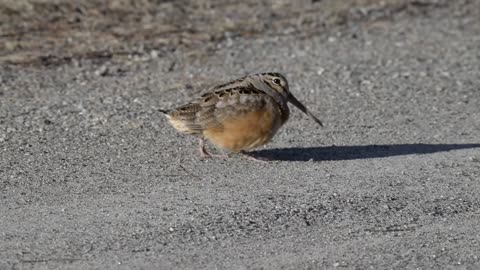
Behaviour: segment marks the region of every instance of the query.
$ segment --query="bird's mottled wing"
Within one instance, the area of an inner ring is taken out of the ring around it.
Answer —
[[[224,121],[237,117],[241,117],[244,113],[263,108],[266,103],[266,99],[269,98],[265,93],[257,89],[251,84],[241,84],[241,81],[233,81],[235,82],[225,84],[220,87],[214,87],[211,92],[204,93],[201,97],[188,104],[179,107],[167,112],[171,123],[175,128],[181,132],[194,135],[201,136],[204,130],[209,129],[222,129]]]
[[[266,95],[261,91],[257,89],[250,84],[247,85],[235,86],[231,88],[225,88],[214,92],[218,99],[215,104],[215,109],[213,112],[216,120],[221,123],[233,117],[240,117],[245,113],[263,108],[265,104]]]
[[[200,116],[205,114],[209,112],[211,106],[207,106],[199,100],[197,100],[188,104],[178,107],[167,112],[166,113],[172,125],[179,131],[188,134],[200,136],[204,129],[204,125],[200,121]]]

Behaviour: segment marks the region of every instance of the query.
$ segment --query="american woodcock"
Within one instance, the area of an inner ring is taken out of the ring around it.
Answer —
[[[172,126],[179,132],[199,137],[200,151],[202,157],[213,156],[206,151],[204,141],[206,139],[219,148],[246,154],[245,150],[249,150],[268,143],[284,123],[288,120],[290,112],[287,104],[289,101],[322,127],[322,122],[315,117],[307,108],[290,93],[288,83],[285,77],[278,73],[261,73],[243,77],[227,83],[215,86],[195,100],[185,105],[169,110],[161,110],[167,117]]]

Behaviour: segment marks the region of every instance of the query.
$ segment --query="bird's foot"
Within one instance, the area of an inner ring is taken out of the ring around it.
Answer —
[[[199,142],[199,149],[201,158],[216,158],[227,159],[230,157],[226,154],[212,154],[207,151],[205,147],[205,143],[203,139],[200,139]]]
[[[244,151],[240,151],[241,154],[245,157],[249,159],[257,162],[268,163],[269,160],[270,162],[270,159],[263,157],[256,157],[252,154],[248,152]]]

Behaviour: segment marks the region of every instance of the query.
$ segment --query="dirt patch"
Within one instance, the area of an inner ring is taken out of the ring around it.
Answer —
[[[89,59],[100,62],[107,60],[122,61],[137,58],[157,58],[179,48],[196,55],[209,50],[214,50],[217,43],[237,37],[256,37],[264,35],[297,35],[301,37],[308,37],[320,32],[327,31],[330,27],[363,21],[379,21],[392,18],[394,14],[405,11],[415,12],[450,5],[449,1],[391,0],[353,0],[341,1],[331,0],[295,1],[220,1],[206,0],[198,1],[158,1],[148,0],[130,1],[126,0],[92,1],[44,0],[12,1],[0,2],[0,29],[0,63],[7,63],[19,65],[57,65],[83,59]]]

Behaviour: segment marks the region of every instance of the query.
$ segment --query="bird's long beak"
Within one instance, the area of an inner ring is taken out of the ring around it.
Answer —
[[[290,93],[288,100],[290,102],[299,109],[314,120],[316,123],[323,127],[323,126],[322,122],[311,113],[307,108]]]

